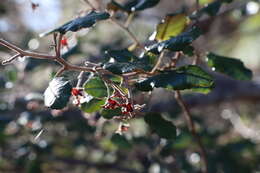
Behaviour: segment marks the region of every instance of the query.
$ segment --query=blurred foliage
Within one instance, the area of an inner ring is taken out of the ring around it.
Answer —
[[[30,173],[81,173],[85,172],[94,173],[104,172],[119,173],[135,172],[164,173],[198,173],[201,161],[197,146],[193,138],[186,127],[178,107],[173,103],[175,112],[162,112],[159,119],[138,118],[130,121],[130,129],[123,135],[115,134],[119,122],[104,119],[112,118],[116,113],[105,110],[98,112],[105,101],[100,98],[93,98],[79,109],[71,105],[61,110],[51,110],[44,107],[42,95],[57,68],[57,64],[40,60],[21,58],[12,65],[0,66],[0,173],[15,173],[19,172]],[[259,99],[251,102],[233,102],[232,100],[227,103],[222,103],[194,108],[194,118],[208,153],[210,173],[255,173],[260,171],[259,132]],[[237,7],[231,12],[203,26],[204,36],[191,46],[202,51],[208,50],[232,57],[237,57],[245,62],[246,66],[255,71],[255,79],[259,74],[259,44],[260,24],[259,1],[249,1]],[[131,71],[137,69],[143,69],[143,64],[154,65],[153,56],[147,55],[146,61],[142,62],[124,49],[130,44],[125,35],[121,30],[106,22],[102,22],[89,31],[85,29],[77,33],[77,38],[70,32],[65,35],[71,46],[68,52],[64,46],[63,57],[75,64],[79,64],[85,61],[98,62],[103,62],[109,71],[120,75],[124,70]],[[51,38],[38,38],[39,31],[29,30],[27,25],[21,19],[23,6],[30,5],[29,1],[10,1],[4,0],[0,5],[0,36],[11,40],[27,49],[32,49],[27,42],[35,38],[40,44],[39,51],[54,51],[49,47]],[[132,11],[132,7],[137,9],[149,8],[148,10],[136,15],[130,27],[141,41],[149,36],[156,27],[157,22],[168,14],[172,14],[184,6],[188,9],[194,7],[194,2],[164,0],[155,7],[150,9],[151,5],[144,5],[147,0],[137,6],[136,2],[131,6],[127,7],[127,12]],[[75,8],[79,13],[88,6],[83,3],[67,0],[62,2],[63,16],[58,24],[64,23],[72,16],[76,15]],[[200,0],[201,14],[215,15],[222,8],[233,4],[223,3],[220,9],[205,7],[207,3],[217,3],[211,0]],[[232,117],[239,117],[241,122],[251,129],[241,129],[254,131],[255,136],[241,134],[232,120]],[[95,97],[104,96],[103,92],[104,88],[92,88],[86,85],[85,90]],[[171,41],[154,44],[157,52],[159,44],[166,49],[179,49],[174,46],[176,38]],[[177,133],[159,137],[162,132],[177,128]],[[4,48],[0,47],[0,59],[9,56]],[[137,102],[149,101],[137,94]],[[159,95],[153,95],[153,99],[161,100],[163,96]],[[70,79],[75,79],[78,74],[69,73]],[[116,61],[105,64],[109,58],[114,58]],[[165,125],[161,129],[155,122],[160,122]],[[131,66],[124,64],[126,59],[131,61]],[[184,44],[190,46],[190,36]],[[125,59],[119,59],[117,54],[123,55]],[[253,3],[257,6],[251,6],[251,12],[248,3]],[[258,8],[257,12],[252,13],[252,8]],[[117,5],[118,8],[125,10],[126,7]],[[231,62],[235,67],[237,61]],[[161,77],[158,83],[162,86]],[[117,18],[125,18],[118,14]],[[186,36],[179,39],[185,41]],[[154,125],[148,127],[147,122]],[[56,26],[49,26],[50,30]],[[43,6],[41,1],[39,9]],[[38,13],[36,8],[34,15]],[[224,68],[225,72],[230,69]]]

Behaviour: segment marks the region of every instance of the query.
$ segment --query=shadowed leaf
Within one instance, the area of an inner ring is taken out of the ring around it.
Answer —
[[[114,134],[111,138],[112,143],[119,147],[119,148],[128,149],[132,147],[131,143],[122,135],[118,134]]]
[[[137,57],[129,51],[126,49],[122,49],[124,50],[110,50],[105,52],[105,56],[108,58],[112,58],[114,59],[118,62],[127,62],[131,61],[135,59],[137,59]]]
[[[145,121],[153,131],[155,131],[160,137],[168,139],[174,139],[176,136],[176,129],[175,125],[174,125],[169,121],[165,120],[160,114],[156,113],[149,113],[145,115],[144,119]]]
[[[217,55],[213,53],[208,53],[207,56],[207,64],[211,67],[215,69],[213,70],[227,75],[235,79],[240,80],[251,80],[253,75],[252,76],[252,71],[245,67],[242,61],[238,59],[231,58]]]
[[[132,59],[132,61],[128,62],[120,62],[108,63],[104,64],[104,68],[115,74],[122,74],[131,72],[140,70],[143,71],[150,71],[154,65],[156,58],[156,56],[155,55],[151,53],[146,53],[142,58],[136,59]]]
[[[121,108],[117,108],[115,109],[102,109],[102,111],[100,113],[103,118],[108,119],[112,119],[113,117],[122,115],[122,113]]]
[[[151,52],[155,54],[159,54],[162,50],[167,49],[173,51],[182,51],[186,50],[189,45],[201,35],[201,32],[199,28],[195,27],[194,27],[189,30],[175,37],[172,37],[168,40],[163,41],[150,46],[147,49],[146,47],[147,51]]]
[[[214,83],[212,77],[207,73],[200,68],[200,67],[192,65],[187,65],[189,66],[184,66],[179,68],[175,70],[163,72],[162,73],[146,79],[145,80],[135,84],[138,90],[143,91],[150,91],[154,89],[152,88],[160,88],[158,87],[176,90],[180,90],[191,89],[198,92],[207,93],[214,87]]]

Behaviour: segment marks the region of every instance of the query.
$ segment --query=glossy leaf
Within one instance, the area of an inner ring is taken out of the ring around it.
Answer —
[[[93,26],[97,21],[102,20],[108,19],[110,17],[109,13],[105,12],[99,12],[91,11],[91,12],[86,15],[87,16],[77,18],[73,20],[68,22],[61,26],[53,30],[46,33],[41,34],[40,37],[45,36],[55,32],[60,32],[58,33],[64,34],[69,31],[75,32],[83,28],[88,28]]]
[[[66,80],[62,77],[56,77],[50,82],[48,88],[45,90],[44,95],[44,100],[45,106],[49,107],[53,109],[60,109],[64,108],[67,104],[71,95],[71,91],[72,87],[69,81]]]
[[[81,110],[87,113],[92,113],[97,111],[100,110],[105,103],[105,97],[104,99],[92,98],[90,100],[84,103],[82,103],[80,109],[81,107]]]
[[[146,79],[140,82],[135,84],[138,90],[143,91],[150,91],[154,89],[152,88],[160,88],[158,87],[176,90],[180,90],[191,89],[198,92],[207,93],[214,87],[214,83],[212,77],[207,73],[199,67],[194,65],[187,65],[189,66],[184,66],[172,71],[166,71],[152,77]]]
[[[115,10],[115,7],[119,9],[127,12],[131,12],[144,10],[148,8],[151,8],[158,4],[160,0],[129,0],[125,3],[124,4],[120,4],[113,0],[112,0],[110,6],[113,5]]]
[[[107,97],[107,88],[105,84],[102,79],[101,79],[98,77],[94,77],[90,79],[84,84],[84,88],[85,92],[94,97],[100,98],[105,97]]]
[[[162,23],[158,24],[156,30],[156,37],[155,35],[156,40],[160,41],[164,41],[176,36],[183,32],[189,22],[189,20],[185,14],[181,13],[177,14],[171,14],[166,16]]]
[[[213,53],[208,53],[207,56],[207,62],[210,67],[214,69],[213,70],[227,75],[235,79],[240,80],[251,80],[252,78],[252,71],[245,67],[242,61],[238,59],[231,58],[217,55]]]
[[[145,121],[153,131],[155,131],[160,137],[168,139],[174,139],[176,136],[176,126],[169,121],[165,120],[159,113],[149,113],[145,115],[144,119]]]
[[[189,30],[175,37],[173,37],[168,40],[163,41],[150,46],[147,49],[146,47],[147,51],[157,54],[159,54],[162,50],[167,49],[173,51],[182,51],[186,49],[191,43],[201,35],[201,32],[199,28],[195,27],[194,27]]]
[[[121,116],[122,114],[121,108],[118,108],[114,109],[102,109],[100,113],[103,118],[107,119],[111,119],[116,116]]]
[[[135,59],[137,59],[137,57],[132,53],[126,49],[122,49],[124,50],[110,50],[105,52],[105,56],[108,58],[112,58],[118,62],[127,62],[131,61]]]
[[[156,56],[151,54],[145,54],[142,58],[138,59],[133,59],[133,61],[127,62],[120,62],[108,63],[104,64],[104,68],[115,74],[122,74],[131,72],[140,70],[143,71],[147,71],[151,70],[154,64]]]

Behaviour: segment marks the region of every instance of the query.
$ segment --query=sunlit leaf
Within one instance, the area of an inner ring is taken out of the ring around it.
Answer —
[[[214,83],[212,77],[198,66],[190,65],[187,66],[184,66],[179,68],[175,70],[162,72],[159,74],[148,78],[142,81],[135,84],[138,90],[143,91],[150,91],[154,89],[152,88],[160,88],[158,87],[176,90],[180,90],[191,89],[198,92],[207,93],[214,87]]]
[[[69,81],[66,80],[62,77],[56,77],[50,82],[48,88],[45,90],[44,95],[44,100],[45,106],[49,107],[53,109],[60,109],[64,108],[67,104],[71,95],[71,91],[72,87]]]
[[[253,75],[252,76],[252,71],[245,67],[242,61],[238,59],[231,58],[217,55],[213,53],[208,53],[207,56],[207,62],[210,67],[215,71],[225,74],[235,79],[240,80],[251,80]]]
[[[177,14],[170,14],[165,17],[165,19],[163,19],[162,23],[158,24],[156,30],[156,40],[160,41],[164,41],[176,36],[183,32],[189,22],[189,20],[185,14],[181,13]]]
[[[106,101],[105,97],[104,99],[93,98],[91,99],[90,100],[86,102],[81,104],[81,107],[80,107],[82,111],[89,113],[92,113],[97,111],[100,110],[105,103],[105,99]]]
[[[145,121],[153,131],[155,131],[160,137],[168,139],[174,139],[176,136],[176,126],[172,123],[171,122],[164,119],[160,114],[156,113],[149,113],[145,115],[144,119]]]
[[[91,11],[91,12],[84,16],[85,17],[80,17],[70,21],[59,27],[46,33],[41,34],[40,37],[45,36],[55,32],[60,32],[58,33],[64,34],[69,31],[75,32],[83,28],[88,28],[93,26],[97,21],[102,20],[108,19],[110,17],[109,13],[105,12],[99,12]]]
[[[105,97],[107,97],[107,88],[105,84],[102,79],[101,79],[98,77],[94,77],[90,79],[84,84],[84,88],[85,92],[94,97],[100,98]]]

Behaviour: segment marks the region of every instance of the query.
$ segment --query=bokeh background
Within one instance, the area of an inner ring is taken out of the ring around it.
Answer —
[[[137,173],[141,172],[158,173],[191,173],[199,172],[201,160],[196,143],[188,131],[180,109],[177,105],[172,92],[158,89],[151,94],[151,99],[147,104],[151,110],[163,112],[163,116],[174,123],[178,128],[178,135],[175,140],[169,141],[160,138],[149,129],[141,117],[130,121],[131,129],[124,134],[124,140],[117,142],[110,139],[118,127],[118,122],[114,120],[104,120],[98,113],[90,114],[84,113],[71,104],[64,110],[51,110],[44,107],[42,94],[58,68],[57,64],[48,61],[22,58],[10,65],[0,67],[0,173],[104,173]],[[254,73],[253,81],[240,82],[216,73],[212,73],[216,79],[216,87],[209,95],[195,94],[186,92],[184,98],[192,113],[195,122],[207,150],[211,173],[260,173],[260,84],[260,5],[258,0],[234,0],[233,3],[224,5],[216,17],[202,19],[202,25],[206,33],[194,42],[194,46],[201,54],[200,62],[203,67],[204,55],[208,50],[223,55],[241,59]],[[52,29],[78,16],[83,12],[90,9],[87,4],[80,0],[0,0],[0,37],[18,45],[24,49],[53,53],[52,44],[52,36],[40,38],[39,34]],[[64,58],[75,64],[80,64],[85,61],[100,62],[104,61],[104,51],[110,49],[117,49],[129,47],[131,41],[119,27],[103,20],[90,30],[82,30],[76,34],[70,32],[65,36],[69,39],[70,51],[64,50]],[[157,6],[137,14],[130,25],[130,29],[142,43],[146,44],[156,25],[166,14],[175,12],[184,7],[189,14],[195,9],[195,0],[162,0]],[[0,57],[1,61],[14,53],[0,46]],[[75,79],[78,73],[69,72],[70,79]],[[192,62],[192,59],[185,59],[179,64]],[[38,8],[32,9],[32,3],[40,4]],[[210,2],[210,0],[200,0],[201,5]],[[125,14],[119,14],[117,18],[124,20]],[[142,101],[143,95],[139,95],[135,98]],[[108,1],[99,0],[105,5]],[[40,132],[40,138],[35,138]]]

